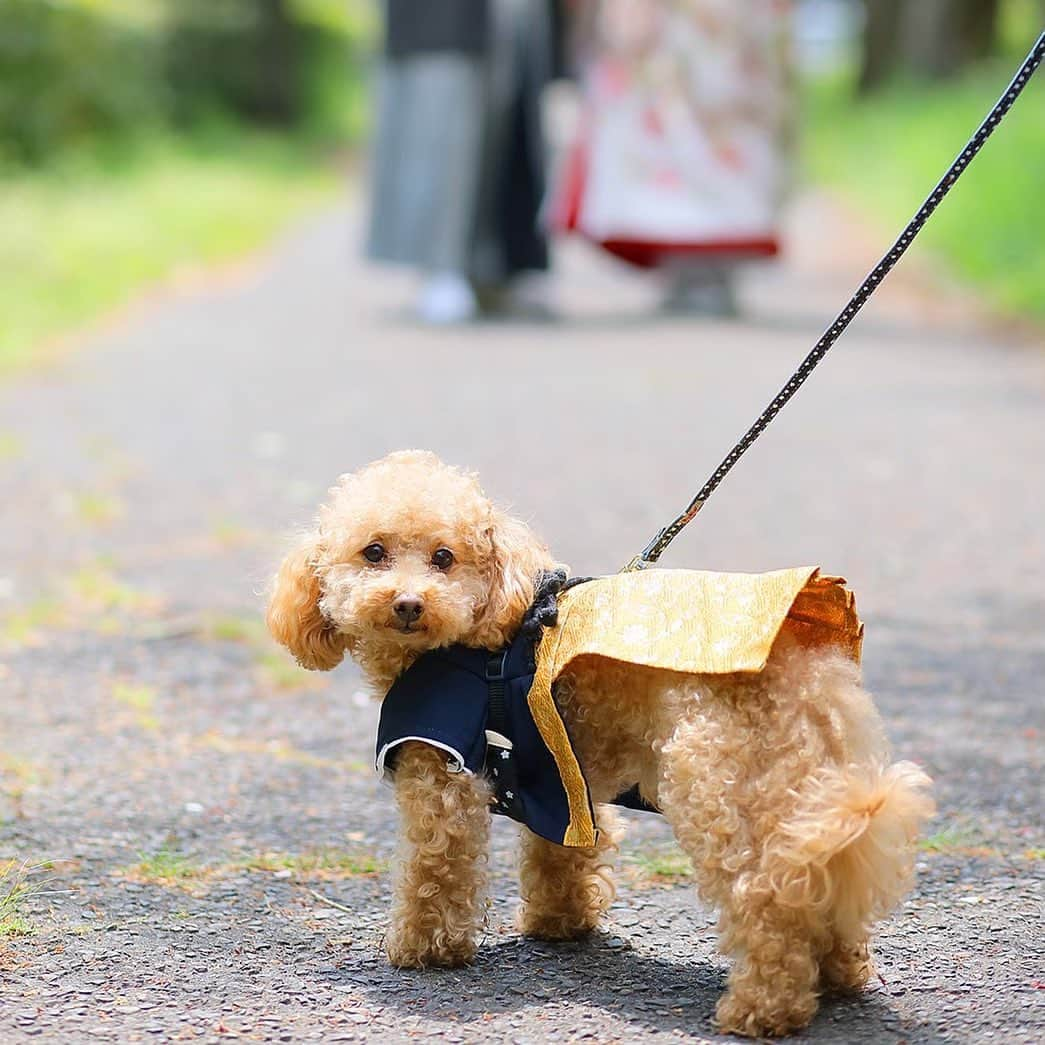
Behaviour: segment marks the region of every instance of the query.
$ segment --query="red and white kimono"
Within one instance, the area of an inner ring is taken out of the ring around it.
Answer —
[[[591,23],[592,44],[583,75],[584,107],[578,133],[550,202],[549,215],[553,229],[577,232],[637,266],[656,267],[675,260],[713,257],[726,261],[774,255],[778,250],[778,212],[786,180],[792,109],[789,36],[791,7],[789,0],[597,0]]]

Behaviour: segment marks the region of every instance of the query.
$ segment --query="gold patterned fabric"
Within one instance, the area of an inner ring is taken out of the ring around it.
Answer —
[[[570,824],[562,844],[585,847],[595,845],[596,835],[587,787],[551,694],[555,682],[578,656],[593,656],[644,667],[691,674],[714,674],[762,671],[778,637],[785,631],[807,646],[832,646],[859,662],[863,630],[852,595],[842,578],[821,575],[816,567],[801,567],[760,574],[733,574],[680,570],[645,570],[594,579],[568,590],[560,597],[558,625],[546,631],[538,649],[536,677],[527,699],[533,718],[559,769],[570,803]]]

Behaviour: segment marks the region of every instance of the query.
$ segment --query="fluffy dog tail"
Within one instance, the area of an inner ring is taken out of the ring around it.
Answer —
[[[816,912],[836,936],[855,940],[863,937],[874,923],[889,914],[908,891],[912,881],[916,839],[922,825],[934,812],[929,777],[911,762],[899,762],[889,766],[829,768],[803,784],[794,813],[774,833],[767,848],[764,866],[776,901],[782,905]]]

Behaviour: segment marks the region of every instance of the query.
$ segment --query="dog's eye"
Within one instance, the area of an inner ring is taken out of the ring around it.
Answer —
[[[441,570],[446,570],[450,568],[455,560],[453,554],[448,548],[440,548],[433,553],[431,561],[434,566]]]
[[[363,556],[369,562],[375,564],[382,562],[387,556],[385,548],[379,542],[374,542],[364,548],[362,552]]]

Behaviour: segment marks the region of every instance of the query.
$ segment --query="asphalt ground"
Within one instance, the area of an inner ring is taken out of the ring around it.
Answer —
[[[323,677],[298,672],[263,636],[260,593],[291,531],[306,522],[334,477],[392,449],[421,445],[480,471],[489,493],[531,521],[578,574],[617,570],[682,506],[789,375],[885,245],[820,199],[796,208],[788,262],[747,279],[740,322],[662,316],[656,287],[573,243],[560,250],[558,322],[498,321],[438,332],[419,327],[403,312],[410,280],[364,267],[356,258],[355,212],[337,209],[297,229],[264,258],[150,300],[95,330],[55,364],[0,388],[0,856],[15,861],[0,890],[0,1041],[163,1041],[716,1041],[710,1017],[725,976],[711,926],[662,821],[636,813],[622,855],[621,889],[605,931],[581,944],[554,946],[522,940],[512,931],[514,826],[495,824],[492,903],[486,940],[474,968],[413,974],[389,969],[380,952],[396,833],[392,796],[371,770],[376,713],[351,665]],[[921,273],[917,247],[666,557],[663,565],[750,571],[811,563],[848,577],[867,625],[865,667],[899,756],[921,762],[935,779],[940,810],[919,856],[917,890],[878,936],[880,980],[860,999],[828,1000],[801,1042],[1030,1042],[1044,1039],[1042,744],[1045,661],[1045,360],[1040,332],[1000,327]],[[24,889],[5,903],[25,863]]]

